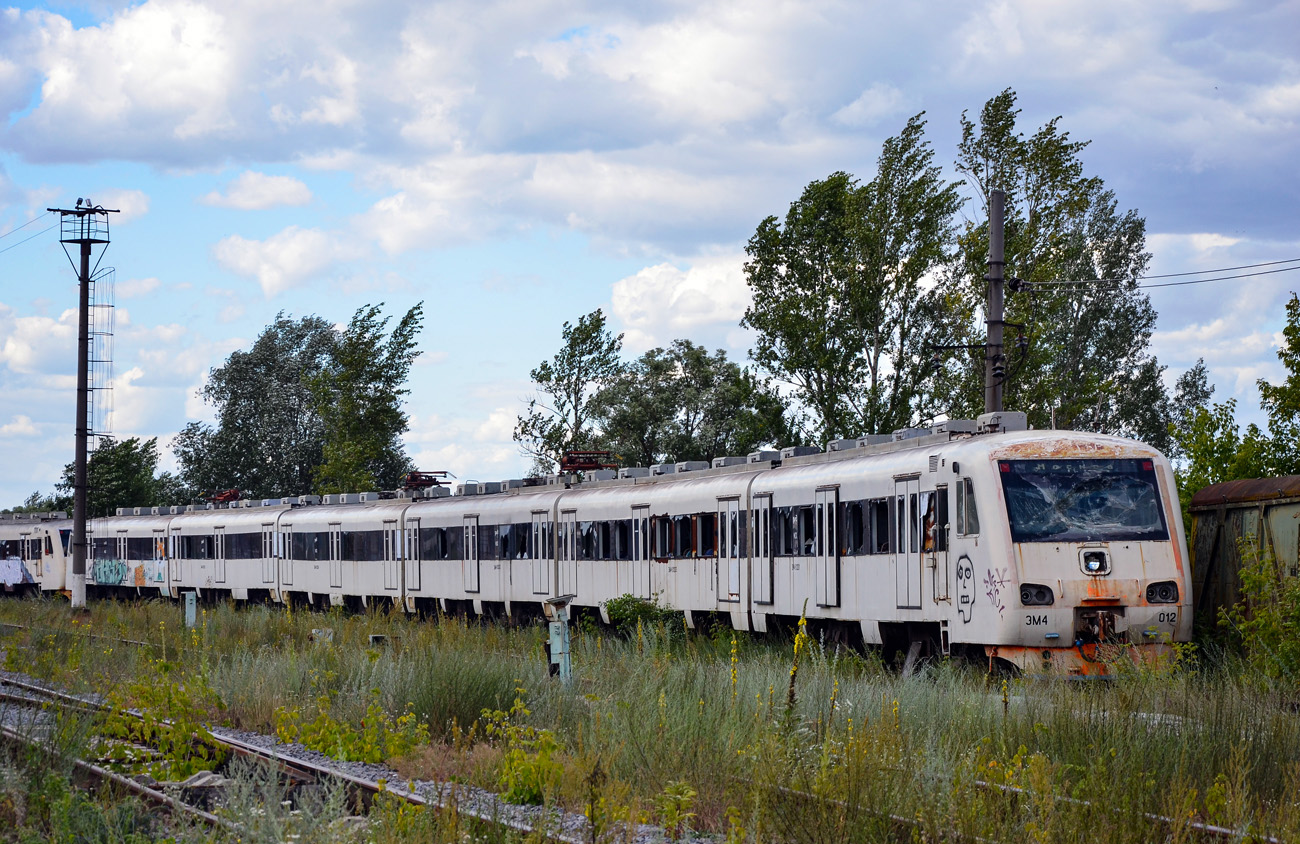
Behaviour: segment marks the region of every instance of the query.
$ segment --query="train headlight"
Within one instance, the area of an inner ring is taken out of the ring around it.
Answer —
[[[1179,598],[1179,590],[1176,581],[1163,581],[1150,584],[1146,590],[1146,601],[1151,604],[1167,604],[1176,603]]]
[[[1080,562],[1082,571],[1087,575],[1096,576],[1106,575],[1110,573],[1110,563],[1107,553],[1103,550],[1086,550],[1081,553]]]
[[[1051,588],[1044,585],[1025,583],[1020,586],[1020,595],[1023,606],[1047,606],[1054,604],[1054,594]]]

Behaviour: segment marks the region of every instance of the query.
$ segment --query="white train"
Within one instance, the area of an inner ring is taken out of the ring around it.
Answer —
[[[591,473],[591,480],[556,475],[541,485],[464,483],[453,496],[446,487],[384,499],[374,493],[250,502],[203,508],[155,508],[92,521],[87,581],[91,594],[111,589],[177,597],[183,592],[318,605],[385,606],[518,617],[542,613],[546,598],[574,594],[573,606],[603,613],[606,600],[629,593],[684,611],[689,625],[712,613],[739,629],[761,631],[806,614],[813,627],[897,651],[959,652],[1028,669],[1107,674],[1110,659],[1151,657],[1191,637],[1190,569],[1172,468],[1159,452],[1137,441],[1075,432],[1024,430],[1024,415],[1008,413],[831,444],[826,452],[798,448],[690,464]],[[30,572],[30,588],[63,589],[67,522],[32,525],[42,558]]]

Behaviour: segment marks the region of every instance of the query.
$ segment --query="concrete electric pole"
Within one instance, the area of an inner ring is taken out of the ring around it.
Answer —
[[[74,209],[50,208],[46,210],[61,214],[61,244],[74,243],[80,245],[80,260],[78,269],[79,289],[78,373],[75,461],[74,466],[74,501],[72,549],[72,568],[68,583],[73,610],[84,608],[86,603],[86,581],[87,539],[86,534],[88,441],[91,424],[89,373],[90,343],[89,317],[90,289],[93,272],[90,265],[93,245],[110,243],[108,215],[118,211],[95,206],[88,200],[79,199]]]
[[[987,281],[988,285],[987,304],[985,374],[985,413],[1003,412],[1003,387],[1006,375],[1006,359],[1003,351],[1004,335],[1004,191],[995,189],[990,196],[989,223],[989,253]]]

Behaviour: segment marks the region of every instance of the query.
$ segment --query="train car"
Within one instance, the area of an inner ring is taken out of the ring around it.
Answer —
[[[166,594],[166,574],[168,563],[168,529],[173,519],[172,508],[119,508],[116,516],[93,519],[89,522],[87,534],[89,545],[86,566],[86,580],[88,595],[103,596],[114,594],[149,595]]]
[[[229,596],[237,600],[277,600],[279,596],[277,568],[281,554],[276,551],[280,515],[292,507],[280,498],[257,502],[247,501],[210,509],[188,508],[186,512],[173,518],[168,526],[170,563],[168,567],[167,593],[173,596],[183,591],[195,591],[201,597]]]
[[[1300,573],[1300,476],[1241,479],[1208,486],[1195,493],[1189,504],[1192,524],[1193,580],[1196,614],[1208,623],[1213,623],[1218,608],[1232,605],[1241,600],[1241,552],[1243,545],[1262,553],[1271,553],[1280,576],[1296,577]]]
[[[43,513],[13,514],[0,514],[0,583],[6,592],[22,592],[46,589],[62,589],[62,552],[66,550],[72,524],[64,512]]]
[[[1190,638],[1190,570],[1171,466],[1157,451],[1137,441],[1077,432],[1025,430],[1023,415],[1007,413],[831,444],[827,452],[797,448],[718,460],[713,468],[687,463],[578,476],[556,476],[534,485],[464,483],[455,496],[443,489],[381,498],[372,493],[264,501],[262,507],[193,510],[146,523],[142,515],[95,521],[95,537],[124,536],[129,563],[132,537],[164,531],[171,541],[168,595],[184,590],[330,605],[385,606],[518,617],[542,613],[548,598],[568,595],[577,611],[601,612],[613,597],[631,593],[682,611],[692,626],[708,615],[742,630],[765,631],[805,616],[823,634],[917,655],[960,653],[1026,670],[1105,674],[1113,660],[1149,657]]]
[[[279,512],[278,529],[281,535],[281,598],[286,601],[295,598],[308,605],[327,602],[340,607],[352,603],[362,608],[376,602],[402,605],[402,517],[409,502],[402,500],[380,500],[372,493],[325,496],[320,505],[293,508]]]

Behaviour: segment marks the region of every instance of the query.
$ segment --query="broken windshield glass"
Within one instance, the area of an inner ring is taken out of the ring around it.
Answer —
[[[1134,459],[1110,460],[1073,459],[1069,460],[1026,460],[998,461],[1014,542],[1068,542],[1136,540],[1167,540],[1169,536],[1162,509],[1152,460]]]

